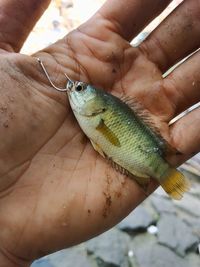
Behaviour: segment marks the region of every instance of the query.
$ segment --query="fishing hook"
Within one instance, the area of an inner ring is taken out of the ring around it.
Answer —
[[[56,86],[55,85],[51,80],[51,79],[41,59],[39,58],[37,58],[38,61],[48,80],[52,87],[58,91],[63,92],[65,92],[69,90],[68,86],[65,87],[67,88],[60,88]],[[65,76],[72,85],[74,85],[74,82],[66,75],[68,74],[64,74]]]

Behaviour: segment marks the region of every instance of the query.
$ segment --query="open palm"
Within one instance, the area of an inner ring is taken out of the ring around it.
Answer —
[[[0,65],[0,95],[0,137],[2,141],[0,147],[0,229],[0,261],[7,263],[25,264],[38,257],[85,240],[109,228],[126,215],[144,199],[145,195],[135,182],[117,173],[94,151],[89,142],[80,129],[70,109],[66,95],[55,91],[49,84],[37,61],[37,57],[41,58],[54,82],[60,87],[65,86],[66,80],[63,74],[67,73],[73,80],[85,81],[118,95],[123,94],[137,98],[150,112],[165,138],[183,154],[169,156],[169,161],[176,166],[200,149],[199,127],[199,110],[196,110],[169,127],[168,122],[182,111],[199,101],[200,97],[199,90],[200,79],[199,70],[199,53],[196,54],[166,78],[162,79],[162,75],[170,66],[199,47],[200,32],[194,26],[189,29],[184,25],[194,19],[196,1],[187,1],[173,14],[138,48],[131,47],[129,41],[171,1],[124,1],[110,0],[104,6],[92,19],[55,44],[37,53],[31,57],[14,53],[20,50],[23,41],[49,1],[34,1],[22,1],[22,8],[12,16],[21,21],[16,29],[11,30],[14,19],[9,21],[7,15],[0,20],[1,44]],[[18,1],[2,1],[5,10],[13,11]],[[184,29],[185,33],[175,38],[168,25],[174,25],[177,34]],[[181,20],[189,6],[192,10],[188,15],[188,21]],[[184,46],[180,46],[185,39],[185,34],[194,41],[189,41]],[[30,11],[36,2],[35,13]],[[5,29],[6,19],[8,21],[7,32]],[[152,185],[151,191],[156,186]]]

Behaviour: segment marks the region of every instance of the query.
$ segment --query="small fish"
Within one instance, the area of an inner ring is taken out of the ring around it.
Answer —
[[[147,111],[144,111],[136,101],[130,101],[128,98],[120,99],[113,95],[83,82],[73,81],[68,78],[67,89],[59,89],[67,92],[72,110],[82,130],[90,140],[92,145],[96,151],[111,162],[112,166],[118,171],[136,180],[140,185],[144,187],[149,183],[150,177],[154,178],[173,199],[181,199],[184,192],[188,191],[190,187],[190,183],[181,172],[170,166],[165,159],[165,153],[169,146],[166,141],[162,138],[158,131],[151,121],[150,116]],[[56,88],[51,82],[52,85]]]

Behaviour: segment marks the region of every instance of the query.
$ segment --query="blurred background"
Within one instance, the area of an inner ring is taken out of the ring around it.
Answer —
[[[198,154],[179,168],[191,179],[193,186],[192,190],[187,194],[181,202],[173,201],[160,189],[159,189],[145,201],[117,226],[96,238],[72,248],[66,249],[39,259],[32,264],[31,267],[200,267],[200,155]],[[31,54],[49,45],[62,37],[92,16],[106,0],[53,0],[45,13],[34,28],[22,49],[22,53]],[[162,14],[149,25],[132,41],[132,45],[136,46],[149,35],[149,33],[183,0],[174,0]]]

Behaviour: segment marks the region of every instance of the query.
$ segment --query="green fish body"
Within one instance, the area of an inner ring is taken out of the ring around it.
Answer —
[[[103,156],[107,158],[118,171],[136,179],[139,184],[144,185],[148,183],[150,177],[156,179],[170,196],[175,199],[180,199],[185,191],[189,190],[189,183],[183,175],[178,171],[170,166],[167,162],[164,157],[167,145],[165,141],[155,129],[149,121],[149,116],[146,111],[142,110],[137,102],[128,104],[116,97],[102,90],[94,88],[90,85],[80,82],[70,82],[68,86],[70,90],[68,91],[69,101],[75,116],[80,126],[91,142],[94,148]]]

